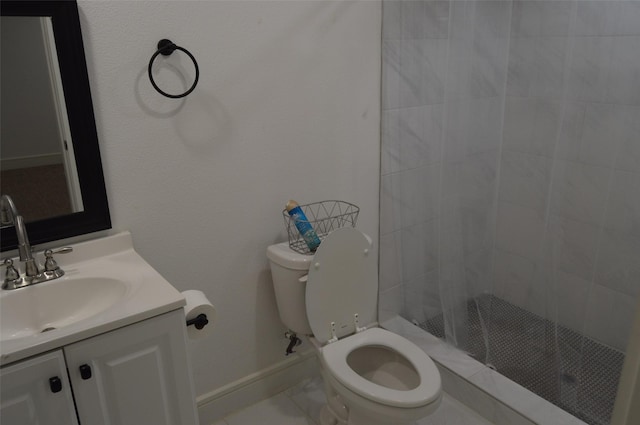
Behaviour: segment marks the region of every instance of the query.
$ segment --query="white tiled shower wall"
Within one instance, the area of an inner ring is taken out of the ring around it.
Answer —
[[[640,99],[640,1],[560,1],[556,2],[514,2],[510,46],[502,163],[496,239],[495,293],[540,315],[549,315],[549,310],[556,308],[559,322],[621,350],[625,349],[637,297],[640,292]],[[540,252],[532,252],[532,247],[551,253],[555,275],[553,292],[540,283],[541,273],[529,272],[539,263]]]
[[[441,291],[470,283],[469,292],[478,293],[489,289],[488,277],[494,231],[495,200],[504,101],[511,6],[509,2],[388,1],[383,3],[383,121],[381,211],[381,313],[404,313],[407,317],[421,321],[441,311],[440,297],[456,297],[459,291]],[[474,275],[475,279],[465,279],[465,274]]]
[[[383,120],[381,212],[381,311],[421,321],[441,311],[441,298],[489,292],[624,351],[640,282],[640,81],[640,1],[385,1],[383,5]]]

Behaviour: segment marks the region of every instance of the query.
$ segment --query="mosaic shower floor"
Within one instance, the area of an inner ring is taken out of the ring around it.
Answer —
[[[489,365],[505,376],[591,425],[609,425],[624,358],[624,354],[516,306],[492,295],[483,295],[477,299],[469,301],[467,310],[468,318],[468,345],[462,348],[479,361]],[[439,315],[422,324],[422,328],[439,337],[444,337],[443,315]],[[487,328],[486,336],[482,331],[483,327]]]

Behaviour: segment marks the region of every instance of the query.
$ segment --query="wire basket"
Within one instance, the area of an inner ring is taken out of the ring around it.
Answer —
[[[328,200],[299,206],[302,209],[321,241],[331,232],[339,228],[348,226],[355,227],[356,222],[359,214],[359,207],[353,204],[344,201]],[[295,224],[295,220],[289,215],[285,208],[282,212],[285,223],[285,227],[287,231],[290,248],[298,253],[311,255],[313,254],[300,234]]]

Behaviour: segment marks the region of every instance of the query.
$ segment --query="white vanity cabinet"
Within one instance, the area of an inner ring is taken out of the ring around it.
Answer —
[[[81,425],[196,425],[197,421],[190,373],[187,366],[187,357],[185,341],[186,325],[182,309],[69,345],[64,350]]]
[[[180,309],[67,345],[62,349],[10,365],[2,370],[2,425],[73,424],[88,425],[193,425],[198,424],[190,372],[188,366],[185,339],[186,331],[184,314]],[[49,377],[58,374],[62,379],[65,397],[49,393]],[[32,378],[32,370],[41,364],[52,361],[54,358],[59,369],[55,371],[48,369]],[[5,379],[14,379],[22,385],[14,389]],[[29,415],[29,409],[36,409],[39,416]],[[55,407],[52,396],[58,396]],[[21,392],[35,395],[20,396]],[[47,412],[56,412],[56,416]],[[17,408],[12,406],[23,404]]]
[[[72,393],[68,378],[62,350],[57,350],[4,367],[0,371],[0,382],[2,390],[0,397],[0,425],[77,425],[77,421]]]

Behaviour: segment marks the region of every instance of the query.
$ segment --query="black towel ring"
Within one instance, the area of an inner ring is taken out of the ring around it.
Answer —
[[[157,43],[158,49],[152,56],[149,62],[148,69],[148,73],[151,84],[159,93],[169,98],[181,98],[190,94],[195,88],[199,79],[199,68],[196,60],[190,52],[182,47],[176,45],[168,39],[162,39]],[[180,50],[190,57],[193,62],[195,69],[195,79],[191,87],[184,93],[176,95],[169,94],[160,89],[155,82],[152,75],[152,66],[154,61],[159,54],[166,56],[171,55],[176,50]]]

